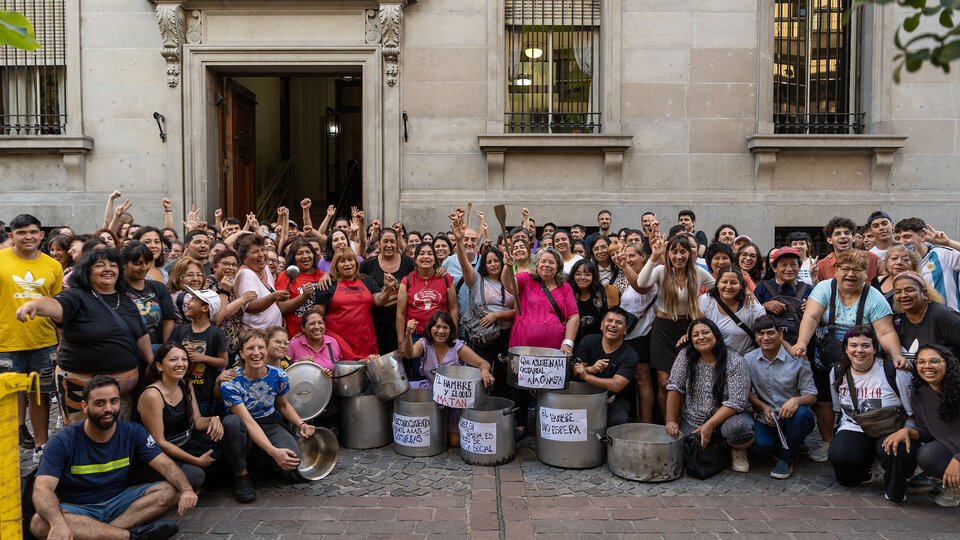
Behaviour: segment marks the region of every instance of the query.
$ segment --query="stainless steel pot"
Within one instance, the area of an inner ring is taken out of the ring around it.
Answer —
[[[450,408],[461,409],[483,406],[488,398],[482,380],[481,370],[475,367],[458,365],[448,365],[439,367],[436,371],[436,378],[433,388],[433,398],[437,403]],[[444,387],[443,378],[449,382],[450,386]]]
[[[517,409],[512,400],[496,397],[489,397],[483,406],[462,410],[459,424],[461,457],[466,463],[484,466],[492,466],[506,463],[513,459],[516,453],[515,428],[515,413]]]
[[[684,445],[682,437],[670,437],[663,426],[639,423],[615,426],[608,429],[605,436],[597,434],[597,438],[607,444],[607,466],[612,473],[626,479],[647,482],[662,482],[674,480],[682,475]]]
[[[379,448],[392,443],[392,432],[391,427],[393,406],[391,401],[382,401],[369,389],[363,396],[345,397],[340,399],[341,406],[340,419],[341,424],[340,431],[341,442],[344,447],[355,449],[364,449]]]
[[[298,442],[301,450],[301,461],[297,469],[298,473],[305,479],[312,481],[320,480],[330,474],[336,465],[339,452],[339,445],[336,437],[329,429],[317,427],[313,436],[305,439],[301,438]]]
[[[325,375],[319,365],[310,361],[301,361],[290,365],[286,371],[289,378],[290,388],[287,398],[298,414],[305,421],[310,420],[321,414],[329,402],[332,391],[332,383],[330,378]]]
[[[567,389],[538,393],[537,422],[537,460],[552,466],[564,468],[590,468],[602,465],[605,459],[606,445],[596,438],[598,434],[603,435],[606,430],[607,413],[606,404],[607,391],[582,382],[571,382]]]
[[[394,412],[392,420],[392,431],[395,452],[401,455],[413,457],[422,457],[433,456],[445,451],[447,447],[447,429],[445,410],[433,401],[431,389],[412,389],[394,400]]]
[[[396,351],[375,359],[371,359],[366,365],[367,375],[378,398],[385,401],[391,400],[401,395],[411,388],[402,363],[399,359]]]
[[[572,361],[570,356],[558,349],[535,347],[510,347],[506,356],[499,356],[500,360],[508,363],[507,378],[507,384],[516,388],[538,390],[553,390],[566,389],[572,379]]]
[[[342,361],[334,363],[332,378],[331,376],[334,395],[342,397],[349,397],[362,395],[366,389],[368,382],[365,366],[365,362],[359,361]]]

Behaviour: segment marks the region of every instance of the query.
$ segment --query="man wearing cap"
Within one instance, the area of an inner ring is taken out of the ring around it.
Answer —
[[[818,282],[832,279],[835,275],[836,255],[853,247],[854,241],[854,234],[857,229],[856,224],[848,218],[840,217],[833,217],[824,228],[824,235],[828,244],[832,246],[833,252],[823,259],[816,265],[815,269]],[[878,269],[880,265],[880,258],[875,254],[868,251],[868,266],[866,279],[868,283],[878,275]]]
[[[885,258],[887,251],[894,242],[894,225],[888,213],[881,211],[874,211],[867,219],[867,226],[873,234],[874,244],[869,251],[881,259]]]
[[[629,417],[630,399],[625,391],[633,379],[639,358],[633,347],[625,343],[624,337],[627,329],[629,319],[633,316],[621,308],[615,307],[607,311],[601,322],[601,334],[595,334],[584,337],[576,348],[575,357],[578,361],[574,366],[574,376],[595,387],[607,390],[610,397],[607,401],[607,426],[610,427],[626,423]]]
[[[773,266],[775,278],[760,282],[754,291],[755,297],[761,302],[768,313],[773,316],[784,332],[784,338],[791,344],[795,343],[798,335],[803,308],[812,288],[798,279],[801,261],[799,251],[792,247],[782,247],[771,252],[771,262]]]
[[[217,401],[214,394],[214,385],[220,369],[226,367],[228,362],[227,344],[224,332],[211,322],[211,316],[219,310],[221,303],[220,296],[213,290],[196,290],[185,286],[187,293],[184,300],[184,314],[191,322],[175,326],[170,337],[170,341],[182,343],[187,351],[191,365],[191,379],[201,416],[208,416],[216,414],[215,405]]]

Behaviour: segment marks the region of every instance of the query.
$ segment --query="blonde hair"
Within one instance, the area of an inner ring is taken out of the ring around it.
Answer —
[[[343,279],[339,271],[338,264],[340,260],[346,257],[351,259],[356,262],[357,256],[356,252],[351,247],[343,247],[335,253],[331,262],[330,273],[334,279],[338,280]],[[358,262],[357,275],[359,278],[359,264]]]
[[[885,272],[889,272],[887,269],[887,262],[891,254],[903,252],[907,253],[911,263],[909,270],[918,273],[920,272],[921,259],[916,250],[907,248],[907,246],[903,244],[893,244],[888,250],[883,261],[883,267]]]
[[[180,281],[188,269],[191,264],[198,266],[203,273],[204,265],[199,261],[187,255],[183,255],[177,260],[170,269],[169,276],[166,287],[171,294],[176,293],[180,291]]]
[[[869,263],[869,257],[866,252],[858,249],[849,249],[836,255],[836,267],[846,264],[854,266],[862,270],[867,270]]]
[[[680,302],[679,291],[683,288],[686,292],[686,307],[691,319],[702,317],[697,300],[699,288],[699,278],[695,263],[696,258],[689,237],[680,233],[668,240],[664,257],[664,268],[662,282],[663,286],[659,288],[659,293],[663,299],[666,312],[670,319],[676,321],[679,317],[679,307]],[[685,279],[682,287],[668,253],[677,246],[687,250],[689,254],[686,264],[681,270]]]

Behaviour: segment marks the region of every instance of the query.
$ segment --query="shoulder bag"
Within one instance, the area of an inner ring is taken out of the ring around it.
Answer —
[[[845,376],[853,407],[853,413],[850,418],[859,425],[865,435],[875,438],[883,437],[901,429],[905,424],[907,415],[905,409],[902,405],[884,407],[860,413],[858,394],[850,369],[847,369]],[[891,363],[889,368],[886,361],[877,359],[884,363],[884,368],[886,379],[899,398],[900,393],[896,383],[896,376],[894,371],[892,378],[889,372],[893,368]]]
[[[701,438],[699,433],[693,433],[684,437],[684,464],[686,472],[691,477],[703,480],[712,477],[726,469],[731,464],[731,451],[727,443],[717,432],[705,448],[701,444]]]
[[[562,312],[555,299],[543,281],[539,281],[540,286],[551,305],[561,325],[565,325],[567,323],[563,317]]]
[[[480,323],[481,319],[488,314],[483,278],[478,275],[474,278],[479,280],[480,294],[483,300],[482,304],[477,305],[474,298],[474,292],[470,290],[469,299],[469,304],[465,312],[461,318],[461,324],[466,332],[471,344],[477,347],[483,348],[491,345],[499,338],[500,332],[500,327],[496,323],[484,328]],[[501,306],[505,301],[505,292],[502,283],[500,288],[501,296]]]
[[[760,348],[755,338],[754,332],[720,299],[714,299],[719,306],[733,321],[748,336],[755,347]]]

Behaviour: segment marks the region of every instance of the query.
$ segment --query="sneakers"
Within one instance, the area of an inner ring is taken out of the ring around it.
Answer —
[[[19,425],[19,445],[24,449],[29,449],[34,448],[35,442],[26,425]]]
[[[787,479],[791,476],[794,469],[792,465],[787,463],[782,460],[778,460],[778,461],[771,471],[770,476],[775,479]]]
[[[36,447],[34,449],[32,458],[33,462],[39,464],[42,458],[43,452],[43,446],[41,445],[42,446]]]
[[[944,489],[942,493],[935,498],[934,501],[938,506],[945,508],[955,508],[960,506],[960,490],[954,489]]]
[[[732,463],[731,467],[733,471],[745,473],[749,472],[750,468],[746,450],[742,450],[732,449]]]
[[[916,474],[908,480],[908,485],[915,488],[930,489],[934,488],[934,483],[932,479],[925,474],[921,472]]]
[[[165,540],[174,536],[179,532],[179,525],[174,521],[167,519],[158,519],[156,521],[130,529],[130,536],[131,540]]]
[[[234,496],[237,501],[243,503],[253,502],[257,497],[257,493],[248,474],[236,478],[234,489]]]
[[[830,443],[828,442],[824,442],[818,447],[810,451],[809,457],[812,461],[820,463],[824,462],[828,460],[828,454]]]

